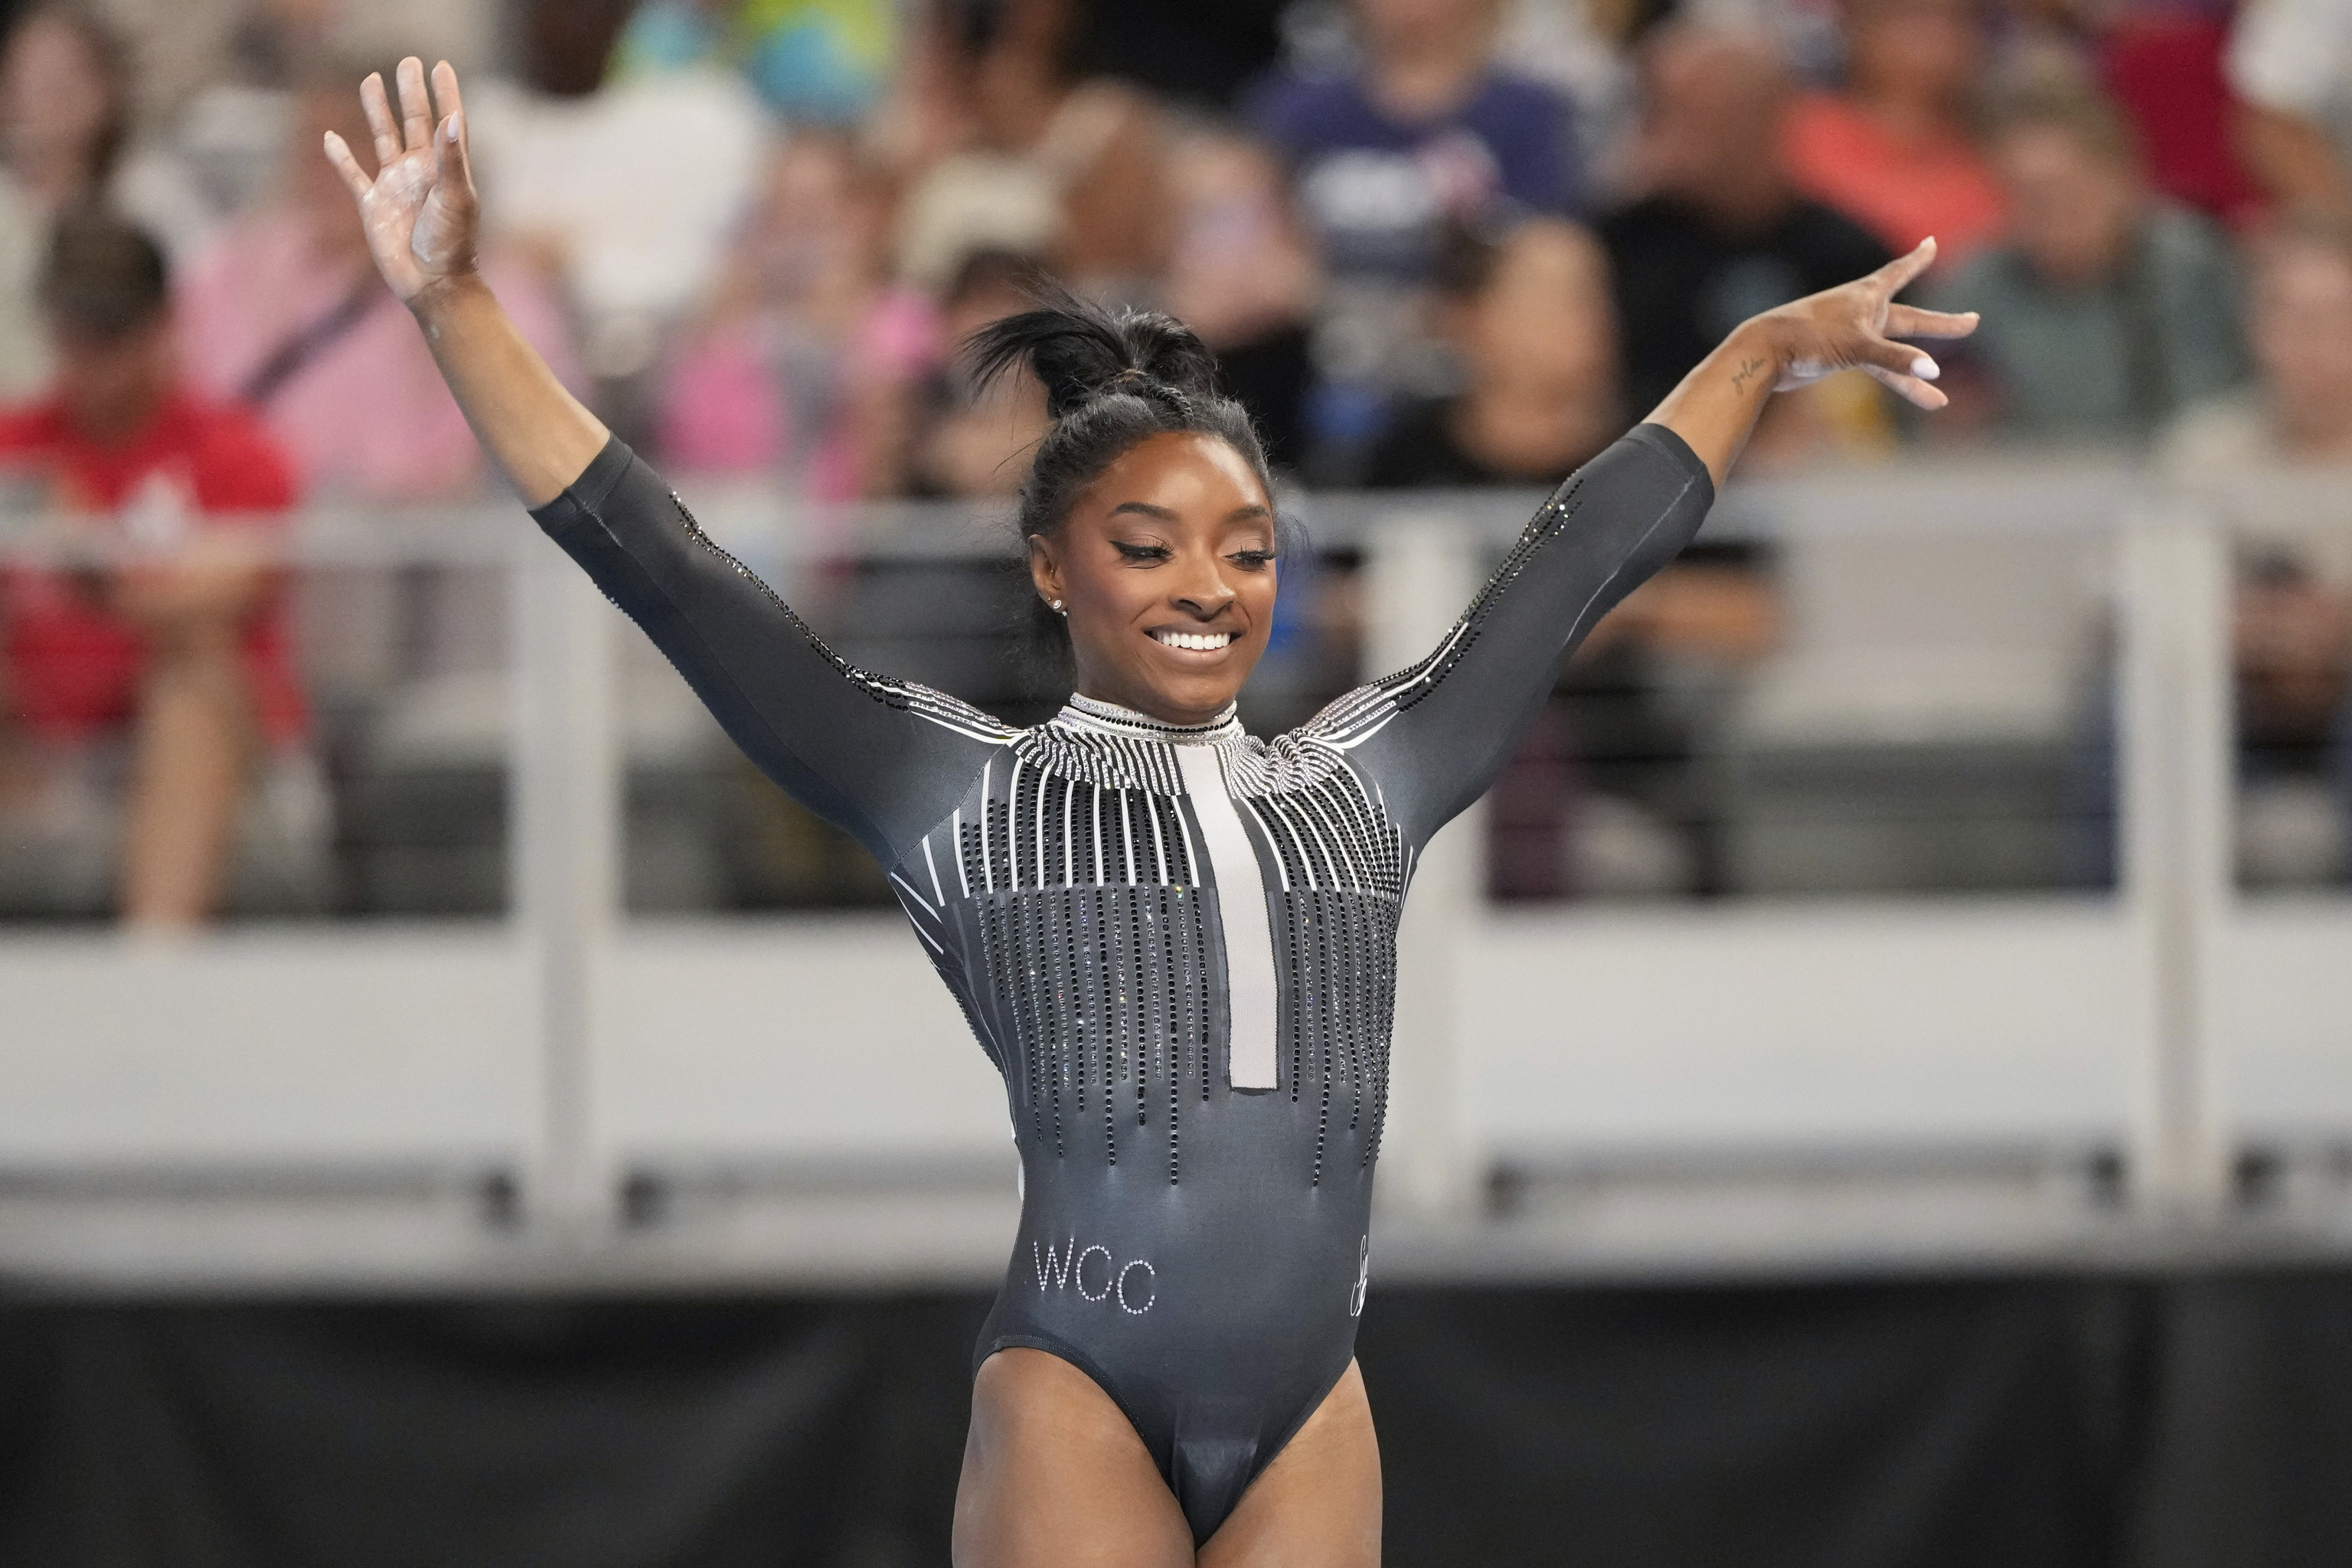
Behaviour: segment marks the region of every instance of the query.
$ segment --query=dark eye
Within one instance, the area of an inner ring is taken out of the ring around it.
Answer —
[[[1171,552],[1165,546],[1135,544],[1114,541],[1114,547],[1125,560],[1139,562],[1159,562],[1169,558]]]
[[[1235,552],[1229,558],[1246,570],[1261,570],[1276,559],[1275,552],[1264,550],[1248,550]]]

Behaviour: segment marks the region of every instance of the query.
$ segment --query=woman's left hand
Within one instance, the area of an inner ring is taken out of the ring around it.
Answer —
[[[1976,331],[1977,313],[1947,313],[1894,302],[1894,297],[1933,263],[1937,250],[1931,237],[1910,253],[1853,282],[1799,300],[1754,318],[1734,337],[1748,336],[1748,359],[1760,362],[1734,374],[1773,373],[1772,390],[1790,391],[1844,369],[1860,369],[1922,409],[1940,409],[1948,400],[1932,383],[1941,373],[1933,358],[1899,338],[1958,339]]]

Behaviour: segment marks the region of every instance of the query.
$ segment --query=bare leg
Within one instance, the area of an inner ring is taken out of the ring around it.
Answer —
[[[1377,1568],[1381,1555],[1382,1482],[1372,1419],[1360,1370],[1352,1362],[1341,1380],[1279,1455],[1247,1489],[1237,1508],[1198,1554],[1199,1568]]]
[[[983,1363],[974,1384],[972,1415],[955,1510],[952,1552],[955,1568],[1193,1568],[1191,1531],[1143,1443],[1117,1405],[1080,1369],[1043,1351],[1016,1348],[997,1352]]]
[[[153,649],[142,688],[121,867],[121,915],[126,924],[149,929],[185,929],[200,923],[214,910],[247,782],[248,718],[245,679],[231,626],[216,624],[163,642]]]

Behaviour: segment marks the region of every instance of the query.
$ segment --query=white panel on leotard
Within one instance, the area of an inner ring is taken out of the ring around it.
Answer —
[[[1276,995],[1273,950],[1265,893],[1257,859],[1228,789],[1215,745],[1191,744],[1173,747],[1187,792],[1192,802],[1217,890],[1229,992],[1229,1081],[1234,1088],[1267,1089],[1276,1087]]]

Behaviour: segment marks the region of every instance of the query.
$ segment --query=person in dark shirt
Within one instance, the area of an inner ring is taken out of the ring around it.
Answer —
[[[1799,196],[1777,154],[1779,127],[1790,98],[1790,79],[1780,52],[1764,38],[1693,25],[1672,25],[1653,37],[1641,60],[1644,108],[1634,159],[1642,197],[1602,221],[1599,230],[1613,267],[1628,403],[1641,408],[1668,390],[1719,341],[1726,325],[1884,265],[1890,258],[1884,247],[1849,216]]]
[[[1288,163],[1300,211],[1327,279],[1312,337],[1317,385],[1309,409],[1308,475],[1324,483],[1359,483],[1362,456],[1401,400],[1441,391],[1445,353],[1426,329],[1427,293],[1449,226],[1509,213],[1573,213],[1580,205],[1580,180],[1571,155],[1571,105],[1556,89],[1494,65],[1497,0],[1352,0],[1363,62],[1344,75],[1277,72],[1249,95],[1244,117]]]

